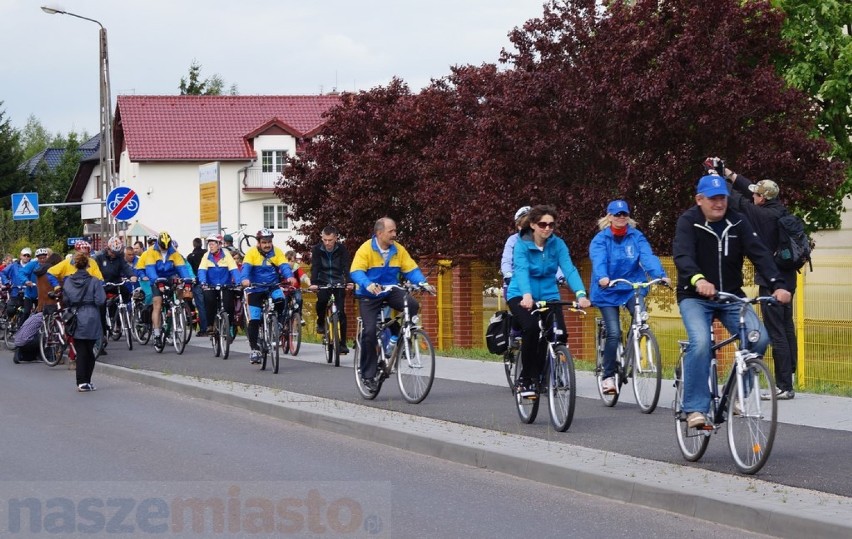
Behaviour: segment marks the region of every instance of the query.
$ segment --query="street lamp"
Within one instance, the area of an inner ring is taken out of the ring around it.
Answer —
[[[105,209],[107,194],[114,188],[115,176],[115,168],[113,146],[110,82],[107,43],[107,31],[99,21],[73,13],[51,7],[43,6],[40,8],[46,13],[67,15],[92,22],[100,26],[100,70],[100,155],[101,189],[100,196],[104,203],[101,207],[100,231],[102,236],[107,230],[109,214]],[[112,233],[115,234],[115,221],[112,219]]]

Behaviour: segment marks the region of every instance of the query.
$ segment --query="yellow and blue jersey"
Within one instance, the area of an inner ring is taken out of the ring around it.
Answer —
[[[52,286],[57,286],[65,278],[77,272],[77,268],[73,265],[72,261],[66,258],[48,269],[48,279]],[[103,281],[103,276],[97,263],[91,256],[88,260],[88,266],[87,271],[91,276]]]
[[[249,280],[251,283],[265,285],[273,285],[284,279],[292,277],[292,270],[284,253],[278,248],[273,246],[272,250],[265,254],[261,252],[257,246],[250,249],[245,255],[240,275],[240,280]]]
[[[222,255],[217,259],[213,254],[208,251],[200,262],[198,272],[198,279],[201,284],[213,286],[218,285],[229,285],[239,283],[240,277],[240,273],[235,261],[228,251],[223,249],[218,252]]]
[[[418,284],[427,281],[415,262],[404,247],[397,242],[391,244],[388,251],[387,259],[385,259],[378,246],[375,236],[362,244],[354,255],[350,270],[351,279],[358,285],[355,295],[365,297],[376,297],[364,289],[372,283],[376,283],[380,285],[389,285],[398,284],[400,274],[410,282]]]
[[[159,278],[167,278],[178,276],[184,279],[192,278],[192,274],[187,268],[187,264],[183,256],[179,253],[170,245],[164,256],[156,244],[153,250],[149,255],[146,251],[147,257],[145,260],[145,274],[152,282]]]

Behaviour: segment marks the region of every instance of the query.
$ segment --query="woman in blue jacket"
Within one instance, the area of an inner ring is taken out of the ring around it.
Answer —
[[[631,218],[628,204],[622,200],[614,200],[607,206],[607,214],[598,221],[600,231],[592,240],[589,250],[592,266],[591,287],[591,301],[600,311],[606,327],[606,338],[604,350],[604,368],[602,389],[605,394],[615,394],[617,390],[614,379],[618,344],[621,340],[620,307],[624,305],[632,312],[634,299],[632,288],[623,284],[609,287],[610,281],[621,278],[634,282],[645,281],[650,275],[651,279],[662,278],[669,282],[658,257],[654,255],[646,238],[636,227],[636,222]],[[642,288],[642,298],[649,291]]]
[[[521,231],[513,252],[513,276],[507,292],[509,308],[522,329],[522,368],[516,391],[524,398],[536,396],[535,385],[539,379],[544,362],[544,347],[540,346],[538,324],[531,311],[536,301],[555,301],[560,299],[556,276],[557,269],[561,269],[582,308],[590,307],[590,303],[578,271],[571,261],[569,250],[564,241],[554,234],[556,223],[556,210],[550,206],[540,205],[532,208],[528,215],[529,221],[528,227]],[[565,328],[561,309],[556,309],[558,327]]]

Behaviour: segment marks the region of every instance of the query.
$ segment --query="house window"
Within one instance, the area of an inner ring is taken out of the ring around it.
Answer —
[[[262,173],[279,173],[283,171],[285,161],[287,157],[287,150],[263,150],[261,155],[262,161]]]
[[[263,205],[263,224],[264,228],[279,230],[285,230],[289,229],[289,224],[286,215],[286,206],[282,204]]]

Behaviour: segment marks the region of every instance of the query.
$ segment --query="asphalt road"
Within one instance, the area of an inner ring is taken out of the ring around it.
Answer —
[[[368,537],[504,537],[534,535],[544,537],[753,537],[757,535],[679,515],[616,502],[501,474],[304,427],[258,414],[111,377],[96,377],[97,393],[77,394],[72,371],[36,364],[15,365],[4,360],[0,364],[0,390],[3,406],[3,435],[0,440],[0,535],[5,537],[60,536],[166,535],[191,537],[349,535]],[[265,503],[275,503],[269,522],[278,529],[264,534],[266,520],[250,518]],[[190,349],[187,358],[157,356],[174,360],[207,361],[199,349]],[[250,372],[247,360],[228,364]],[[206,511],[193,512],[193,499]],[[31,519],[33,504],[43,512]],[[221,517],[222,527],[218,532],[216,516]],[[133,353],[142,357],[149,348]]]
[[[530,436],[670,463],[682,464],[732,474],[737,473],[729,454],[724,429],[714,436],[704,457],[697,463],[686,463],[677,446],[672,416],[667,408],[659,408],[651,415],[641,414],[635,406],[622,402],[613,408],[606,408],[596,399],[578,398],[573,422],[567,433],[555,433],[549,425],[544,401],[536,422],[531,425],[520,424],[509,388],[440,379],[441,364],[438,358],[436,381],[428,398],[418,405],[407,404],[401,397],[394,378],[387,381],[375,401],[365,401],[356,392],[350,356],[343,356],[339,369],[325,364],[318,345],[304,344],[297,360],[283,355],[281,372],[276,375],[249,364],[246,354],[232,350],[231,358],[225,361],[213,358],[207,338],[194,337],[181,357],[170,347],[162,354],[156,354],[151,346],[137,346],[129,353],[118,341],[110,344],[106,362],[127,367],[255,384],[459,423],[505,432]],[[779,424],[771,459],[757,477],[766,481],[852,497],[852,462],[844,458],[846,449],[852,446],[852,432]],[[237,349],[245,349],[245,342],[238,341]]]

